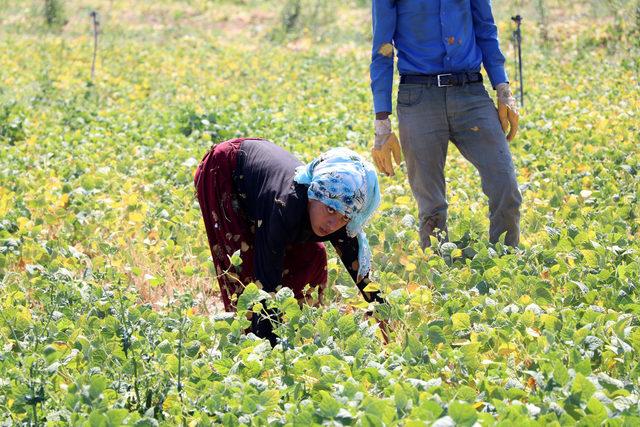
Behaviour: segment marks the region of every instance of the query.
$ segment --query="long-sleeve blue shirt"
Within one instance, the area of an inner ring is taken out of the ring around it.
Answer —
[[[400,74],[437,74],[455,72],[478,72],[482,63],[493,86],[507,81],[504,65],[505,59],[500,50],[497,35],[497,29],[492,13],[490,0],[372,0],[373,40],[370,72],[375,112],[392,112],[392,98],[394,46],[398,57],[398,69]]]

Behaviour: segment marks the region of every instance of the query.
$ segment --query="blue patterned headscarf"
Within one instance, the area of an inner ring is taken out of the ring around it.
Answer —
[[[297,183],[309,185],[308,198],[319,201],[346,216],[350,219],[346,227],[347,234],[351,237],[357,237],[359,246],[358,260],[359,264],[358,273],[358,278],[362,278],[369,272],[371,263],[371,254],[366,235],[363,230],[364,225],[373,214],[380,202],[380,194],[377,175],[373,166],[352,150],[344,148],[334,148],[321,155],[306,165],[297,168],[294,179]]]

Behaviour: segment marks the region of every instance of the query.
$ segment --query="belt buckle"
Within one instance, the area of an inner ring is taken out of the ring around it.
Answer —
[[[450,87],[454,85],[452,84],[442,84],[441,81],[441,77],[446,76],[450,76],[453,74],[451,73],[446,73],[444,74],[438,74],[437,77],[437,86],[440,87]]]

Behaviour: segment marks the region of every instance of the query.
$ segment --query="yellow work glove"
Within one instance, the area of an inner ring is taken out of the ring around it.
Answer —
[[[496,88],[497,93],[498,113],[499,118],[502,128],[505,133],[508,131],[507,140],[510,141],[515,137],[518,129],[519,116],[516,101],[511,92],[509,83],[499,83]]]
[[[401,160],[401,150],[399,142],[396,136],[391,130],[391,123],[389,118],[382,120],[375,120],[375,138],[374,145],[371,152],[374,163],[379,172],[383,173],[389,176],[394,176],[394,168],[392,162],[392,154],[396,164],[399,165]]]

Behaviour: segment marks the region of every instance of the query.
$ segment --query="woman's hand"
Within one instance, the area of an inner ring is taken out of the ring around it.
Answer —
[[[372,311],[367,311],[366,314],[369,317],[373,317],[377,322],[379,328],[381,332],[385,346],[389,344],[389,338],[390,330],[389,325],[387,321],[383,319],[379,319],[375,317]]]
[[[251,331],[259,338],[267,339],[273,348],[277,343],[277,336],[273,331],[273,322],[276,322],[279,317],[278,311],[274,309],[265,309],[258,313],[253,313],[251,320]]]
[[[383,336],[384,344],[387,345],[389,344],[389,326],[386,320],[378,319],[377,318],[378,325],[380,329],[382,336]]]

